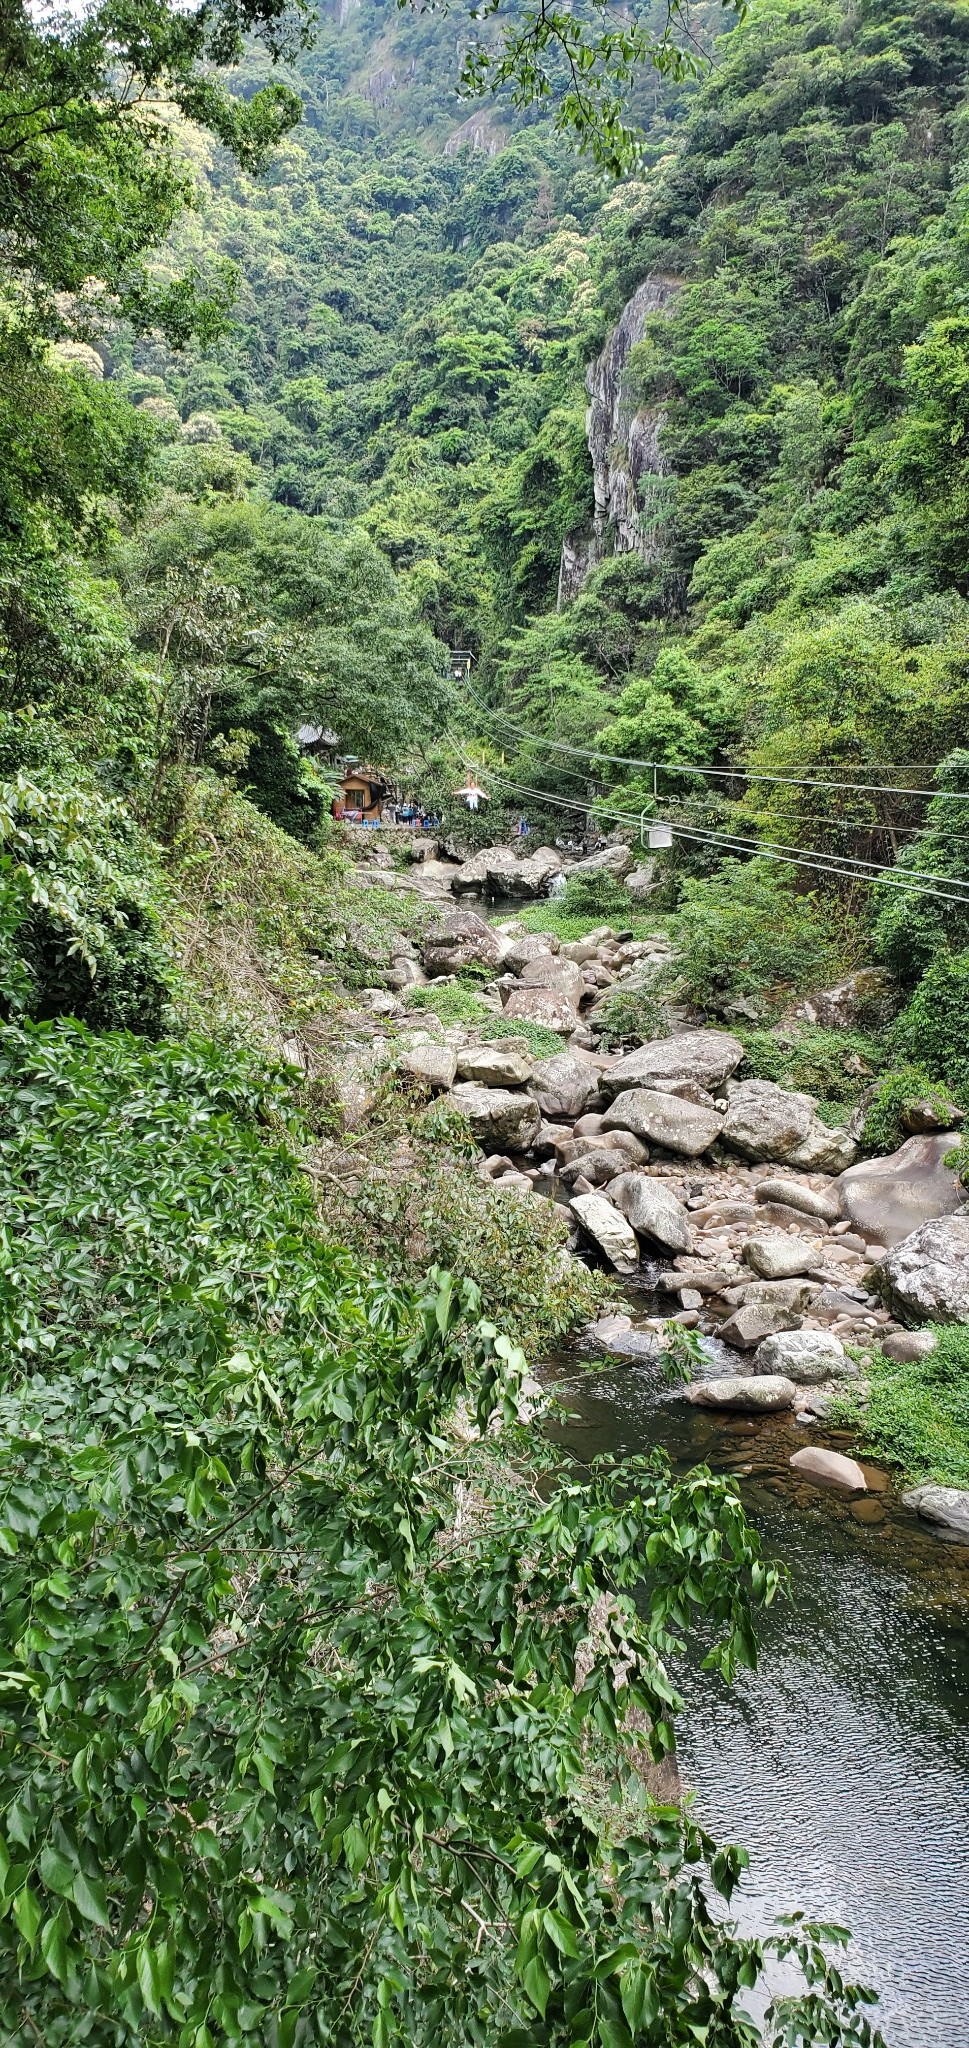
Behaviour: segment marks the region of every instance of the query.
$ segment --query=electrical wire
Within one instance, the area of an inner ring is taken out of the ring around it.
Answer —
[[[701,845],[721,846],[726,852],[771,859],[842,879],[898,889],[906,893],[969,907],[969,891],[941,890],[924,883],[951,882],[952,878],[913,871],[911,881],[883,864],[850,861],[848,856],[833,856],[782,847],[777,843],[748,840],[727,834],[670,824],[675,835]],[[519,795],[529,796],[548,807],[587,816],[592,804],[551,796],[546,792],[517,782],[493,769],[487,770],[458,751],[466,766]],[[597,803],[596,814],[637,830],[641,821],[634,815],[609,809]]]
[[[720,769],[705,765],[643,760],[626,756],[615,756],[602,751],[577,748],[532,733],[508,718],[507,714],[485,707],[469,689],[471,701],[482,715],[495,720],[542,748],[595,762],[599,761],[673,774],[692,774],[730,780],[740,779],[756,783],[763,782],[782,786],[924,798],[930,800],[943,794],[969,803],[969,793],[927,790],[870,783],[837,782],[814,778],[790,777],[737,767]],[[875,767],[890,770],[895,764],[871,764]],[[899,764],[899,773],[903,767],[929,764]]]

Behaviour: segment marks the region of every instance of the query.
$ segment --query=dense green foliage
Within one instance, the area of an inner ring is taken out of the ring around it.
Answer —
[[[6,59],[0,87],[0,806],[1,1552],[0,2021],[51,2048],[229,2048],[229,2043],[614,2048],[816,2048],[876,2042],[865,2007],[800,1923],[766,1944],[739,1939],[710,1896],[729,1897],[744,1859],[647,1795],[643,1768],[672,1742],[676,1664],[695,1628],[722,1675],[754,1660],[754,1610],[777,1589],[728,1482],[651,1461],[573,1482],[513,1433],[514,1472],[490,1440],[519,1416],[526,1361],[595,1309],[600,1283],[568,1259],[552,1207],[478,1182],[460,1118],[387,1080],[354,1122],[336,1070],[343,1007],[428,913],[351,875],[327,823],[335,748],[391,765],[454,823],[454,782],[478,759],[494,787],[481,835],[525,806],[547,835],[660,807],[684,827],[660,897],[683,999],[765,1020],[872,950],[903,985],[892,1041],[808,1030],[746,1033],[747,1065],[845,1106],[896,1052],[909,1064],[868,1109],[873,1141],[887,1142],[914,1088],[967,1086],[966,914],[920,892],[926,873],[964,884],[967,835],[966,12],[944,0],[759,0],[696,74],[663,43],[666,10],[491,9],[456,54],[447,12],[337,7],[307,51],[305,10],[278,0],[106,5],[59,23],[0,0]],[[572,601],[556,609],[561,544],[592,517],[583,372],[633,288],[653,272],[681,282],[633,355],[631,400],[663,413],[653,558],[606,553]],[[876,1373],[869,1428],[916,1470],[962,1470],[965,1347],[949,1334],[925,1369]],[[581,878],[522,917],[531,930],[654,929],[613,883]],[[605,1041],[623,1045],[664,1027],[659,987],[612,996]],[[773,867],[767,842],[896,867],[878,890],[864,873]],[[794,1955],[808,1988],[745,2017],[768,1950]],[[498,1035],[469,979],[413,1003]],[[611,188],[602,169],[633,162],[617,89],[643,128],[633,176]],[[499,91],[458,126],[454,77]],[[473,647],[472,682],[451,688],[442,641]],[[780,783],[697,775],[712,764],[787,774]],[[724,25],[713,3],[685,24],[701,43]],[[334,733],[317,761],[299,747],[302,724]],[[278,1065],[281,1045],[313,1054],[302,1080]],[[523,1026],[536,1055],[560,1041]]]
[[[964,1328],[952,1325],[936,1327],[937,1349],[926,1359],[902,1366],[875,1353],[865,1372],[870,1381],[870,1398],[862,1413],[852,1418],[872,1452],[901,1467],[912,1483],[928,1481],[956,1487],[969,1488],[969,1335]]]

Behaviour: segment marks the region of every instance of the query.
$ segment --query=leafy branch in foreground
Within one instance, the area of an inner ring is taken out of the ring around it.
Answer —
[[[595,163],[613,177],[624,177],[639,161],[642,142],[623,117],[629,94],[641,70],[649,68],[677,80],[700,75],[711,55],[691,30],[688,0],[668,0],[666,22],[658,32],[645,20],[631,19],[628,11],[615,9],[615,25],[609,22],[609,0],[593,0],[590,17],[549,0],[515,8],[509,22],[507,0],[487,0],[470,11],[473,22],[486,22],[501,14],[499,39],[476,35],[464,57],[459,84],[465,96],[476,97],[508,87],[516,107],[554,106],[554,126],[592,156]],[[746,13],[745,0],[720,0],[725,10],[740,18]],[[442,11],[453,11],[446,0]],[[402,7],[414,0],[397,0]]]
[[[478,1314],[474,1288],[433,1272],[419,1289],[390,1288],[323,1243],[297,1149],[301,1135],[279,1078],[245,1058],[196,1043],[157,1045],[69,1025],[0,1032],[4,1238],[0,1290],[4,1351],[0,1614],[5,1801],[0,1819],[0,2019],[15,2041],[222,2048],[222,2044],[502,2044],[751,2044],[762,2038],[741,2008],[765,1952],[713,1914],[710,1889],[729,1899],[745,1858],[717,1848],[685,1812],[649,1801],[642,1768],[670,1745],[678,1699],[667,1668],[698,1618],[716,1639],[707,1661],[725,1675],[755,1659],[752,1613],[777,1587],[730,1484],[701,1469],[678,1481],[660,1457],[557,1481],[549,1497],[495,1472],[489,1427],[515,1416],[525,1357]],[[859,1992],[826,1961],[819,1930],[796,1928],[776,1938],[800,1958],[811,1987],[767,2022],[776,2043],[875,2043]],[[591,1764],[615,1780],[624,1827],[590,1819],[583,1787]],[[477,1441],[459,1442],[448,1420],[462,1396],[477,1410]]]

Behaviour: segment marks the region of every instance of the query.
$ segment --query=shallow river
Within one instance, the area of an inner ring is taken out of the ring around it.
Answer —
[[[598,1373],[565,1358],[547,1373],[574,1414],[551,1433],[582,1461],[604,1450],[627,1456],[660,1443],[681,1466],[700,1461],[737,1472],[748,1511],[761,1533],[765,1553],[790,1567],[792,1595],[759,1618],[760,1665],[730,1688],[694,1667],[676,1674],[687,1703],[678,1730],[681,1773],[712,1833],[747,1846],[752,1865],[732,1909],[745,1932],[760,1932],[776,1914],[796,1907],[852,1928],[851,1973],[879,1990],[878,2019],[890,2048],[969,2048],[969,1548],[940,1542],[885,1489],[863,1507],[884,1518],[860,1523],[846,1498],[795,1483],[787,1458],[805,1440],[838,1442],[783,1418],[723,1421],[659,1392],[655,1368],[613,1363]],[[885,1475],[867,1468],[882,1490]]]

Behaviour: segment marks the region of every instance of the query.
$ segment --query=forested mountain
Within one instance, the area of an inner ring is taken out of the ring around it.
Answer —
[[[502,0],[471,13],[294,0],[112,0],[61,14],[0,0],[0,1748],[0,2034],[17,2048],[689,2048],[883,2048],[865,1992],[829,1963],[842,1932],[796,1921],[749,1941],[723,1915],[745,1860],[652,1793],[680,1703],[671,1674],[696,1630],[712,1673],[756,1663],[753,1613],[780,1590],[730,1480],[664,1460],[564,1472],[540,1439],[529,1366],[599,1311],[606,1284],[539,1181],[478,1146],[473,1073],[511,1071],[518,1124],[558,1160],[613,1049],[669,1035],[676,1014],[716,1047],[708,1081],[784,1084],[822,1157],[882,1152],[928,1130],[953,1208],[969,1173],[956,1131],[969,1098],[969,9],[959,0],[779,0],[637,9]],[[300,744],[304,726],[343,760],[369,759],[441,817],[448,858],[527,815],[534,836],[603,831],[625,842],[499,937],[483,920],[452,971],[424,974],[436,909],[415,887],[408,848],[333,824],[334,773]],[[969,1473],[963,1332],[875,1385],[869,1441],[932,1482]],[[508,1039],[496,972],[542,937],[578,945],[557,967],[575,996]],[[664,867],[637,872],[647,907],[618,885],[643,816],[676,829]],[[686,1289],[661,1356],[687,1374],[696,1319]],[[675,1106],[720,1134],[724,1102],[693,1081]],[[770,1954],[800,1987],[747,2009]],[[491,806],[472,819],[454,787],[469,768],[490,782]],[[578,1014],[601,976],[611,992],[594,1034]],[[473,651],[471,681],[452,675],[448,644]],[[459,98],[461,70],[499,90]],[[615,968],[594,965],[605,918]]]

